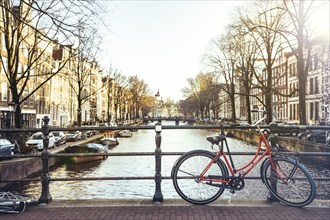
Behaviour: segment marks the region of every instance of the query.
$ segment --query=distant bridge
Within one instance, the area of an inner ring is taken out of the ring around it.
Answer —
[[[143,118],[143,123],[146,124],[149,122],[153,122],[170,121],[175,121],[175,124],[178,125],[181,120],[183,123],[188,122],[188,124],[193,124],[196,120],[191,118],[181,117],[149,117],[147,118]]]

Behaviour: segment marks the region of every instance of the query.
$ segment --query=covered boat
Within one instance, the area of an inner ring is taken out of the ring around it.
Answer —
[[[89,144],[79,145],[75,145],[67,147],[65,150],[66,153],[73,153],[77,154],[90,153],[107,153],[108,151],[108,146],[96,143],[87,143]],[[69,159],[75,163],[81,163],[98,160],[106,159],[107,156],[99,155],[95,156],[77,155],[78,156],[73,156]]]

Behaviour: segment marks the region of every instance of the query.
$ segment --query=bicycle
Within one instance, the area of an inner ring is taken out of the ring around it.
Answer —
[[[305,167],[296,158],[279,154],[279,148],[272,135],[267,139],[261,130],[258,124],[267,118],[267,116],[255,123],[252,127],[256,127],[259,134],[258,147],[254,156],[250,161],[241,167],[236,168],[222,127],[221,134],[217,136],[207,137],[212,146],[217,145],[219,149],[215,153],[205,150],[194,150],[186,153],[177,159],[172,169],[171,175],[174,187],[178,194],[185,200],[193,204],[200,205],[211,203],[221,196],[225,189],[230,189],[232,193],[243,189],[245,184],[244,180],[247,175],[257,164],[263,160],[260,169],[260,173],[262,181],[273,196],[279,201],[291,206],[300,207],[310,204],[314,199],[316,195],[316,187],[313,179]],[[225,145],[227,153],[223,150]]]
[[[21,213],[25,211],[26,205],[36,203],[36,201],[31,196],[23,194],[19,194],[10,192],[0,192],[0,213]]]

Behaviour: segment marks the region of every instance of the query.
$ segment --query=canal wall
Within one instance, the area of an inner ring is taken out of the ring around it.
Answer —
[[[316,143],[312,143],[300,140],[298,138],[294,137],[275,136],[276,143],[283,149],[288,151],[301,152],[330,152],[330,146],[328,146],[324,144]],[[232,131],[228,132],[227,136],[232,137],[234,137],[240,140],[256,145],[258,144],[258,139],[259,133],[254,131],[240,130],[230,130]],[[307,157],[315,162],[319,162],[324,163],[328,165],[330,164],[330,158],[325,156],[309,156]]]
[[[22,158],[18,158],[7,160],[0,161],[0,180],[4,181],[9,180],[20,180],[25,179],[30,176],[34,174],[40,173],[42,170],[42,160],[40,156],[41,152],[38,152],[39,156],[38,157]],[[63,154],[64,149],[70,145],[83,144],[88,142],[92,142],[101,138],[103,136],[100,134],[87,139],[77,142],[71,142],[64,145],[59,146],[54,149],[50,149],[51,154],[54,154],[62,152]],[[57,164],[61,161],[61,157],[49,157],[49,168]],[[0,189],[11,185],[14,182],[0,182]]]
[[[312,143],[308,142],[297,139],[299,138],[293,137],[275,136],[276,143],[287,150],[291,151],[302,152],[330,152],[330,146],[324,145],[326,144]],[[245,141],[252,144],[257,144],[258,142],[259,133],[258,132],[242,130],[231,130],[228,134],[227,136],[231,136],[243,141]]]
[[[42,161],[40,157],[34,157],[32,158],[22,158],[4,161],[3,160],[0,164],[0,180],[21,180],[27,178],[27,177],[37,173],[41,172],[42,168]],[[52,166],[56,164],[59,159],[60,158],[51,157],[53,158],[49,158],[49,166]],[[0,188],[2,188],[12,184],[12,182],[0,182]]]

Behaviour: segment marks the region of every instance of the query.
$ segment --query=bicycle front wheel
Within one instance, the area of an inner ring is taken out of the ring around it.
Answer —
[[[219,186],[210,185],[210,182],[200,181],[200,176],[204,170],[210,163],[214,159],[215,155],[209,151],[199,150],[195,150],[187,153],[180,157],[176,162],[172,170],[172,178],[174,187],[178,194],[185,200],[191,203],[198,205],[206,204],[211,202],[215,200],[224,192],[224,188],[219,187],[224,184],[218,182]],[[212,175],[221,176],[228,176],[228,171],[225,165],[222,160],[218,159],[216,163],[212,163],[211,166],[205,174],[205,177]]]
[[[313,179],[307,170],[299,163],[293,159],[289,158],[278,158],[274,157],[273,160],[274,168],[270,160],[266,162],[262,169],[263,179],[266,186],[271,193],[279,200],[288,205],[299,207],[305,206],[309,204],[314,200],[316,193],[316,188],[315,183]]]

